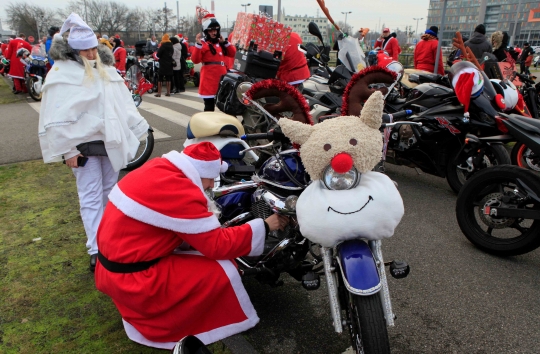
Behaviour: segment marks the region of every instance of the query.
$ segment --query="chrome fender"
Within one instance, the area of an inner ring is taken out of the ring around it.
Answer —
[[[347,290],[354,294],[362,296],[368,296],[376,293],[380,291],[382,286],[375,259],[373,254],[370,248],[366,242],[358,239],[354,239],[342,243],[337,246],[338,260],[343,280]]]

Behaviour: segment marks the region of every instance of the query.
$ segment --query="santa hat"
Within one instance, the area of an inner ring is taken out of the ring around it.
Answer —
[[[186,147],[181,154],[189,160],[189,161],[198,172],[201,178],[209,178],[213,179],[226,171],[228,167],[227,163],[221,161],[221,157],[220,153],[212,143],[208,142],[203,142]]]
[[[70,30],[68,38],[68,43],[73,49],[80,50],[84,50],[97,47],[98,41],[96,36],[91,28],[84,22],[80,16],[74,13],[71,13],[64,23],[61,29],[59,34],[55,35],[55,37],[60,36],[67,31]]]
[[[462,69],[462,70],[455,75],[452,80],[452,84],[456,93],[459,102],[463,104],[465,113],[468,113],[471,97],[476,97],[480,95],[483,89],[483,77],[477,69],[469,68]]]
[[[210,27],[219,29],[220,25],[219,23],[213,14],[206,14],[203,18],[201,22],[202,24],[202,30],[205,31]]]

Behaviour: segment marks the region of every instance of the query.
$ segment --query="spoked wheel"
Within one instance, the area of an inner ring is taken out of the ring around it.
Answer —
[[[41,101],[42,95],[42,94],[41,90],[37,91],[35,85],[33,84],[37,84],[37,79],[31,78],[33,77],[28,77],[26,80],[26,84],[28,92],[31,98],[36,101]]]
[[[468,181],[459,194],[456,205],[456,214],[458,223],[465,236],[477,247],[484,251],[495,255],[504,256],[518,255],[529,252],[540,246],[540,220],[532,219],[532,215],[515,217],[497,216],[497,208],[511,208],[518,212],[540,211],[540,180],[534,172],[514,166],[497,166],[479,172]]]
[[[349,325],[349,332],[355,353],[360,354],[390,354],[390,346],[384,314],[379,293],[368,296],[361,296],[355,295],[347,291],[348,298],[347,307],[347,321]]]
[[[142,97],[138,94],[133,94],[132,96],[136,107],[138,108],[142,102]]]
[[[518,141],[514,146],[511,152],[511,160],[512,164],[520,167],[530,169],[534,171],[540,171],[540,157],[536,154],[524,144]]]
[[[135,157],[122,171],[132,171],[141,166],[146,162],[152,153],[154,146],[154,140],[153,131],[150,126],[147,133],[146,139],[141,141]]]
[[[454,192],[458,193],[467,180],[474,174],[481,170],[491,166],[507,164],[511,163],[509,154],[503,145],[490,145],[485,150],[482,166],[474,168],[472,168],[472,160],[475,156],[469,158],[468,160],[459,165],[453,163],[455,157],[453,157],[447,165],[447,181]]]

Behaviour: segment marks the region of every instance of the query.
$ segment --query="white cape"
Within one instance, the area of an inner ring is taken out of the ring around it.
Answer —
[[[392,236],[404,213],[403,201],[395,185],[390,178],[379,172],[368,172],[361,175],[360,183],[356,188],[349,190],[327,190],[321,180],[314,180],[302,193],[297,201],[296,210],[301,233],[311,241],[326,247],[333,247],[339,242],[351,239],[362,238],[370,240],[377,240]]]
[[[139,146],[139,139],[144,136],[150,126],[139,113],[133,101],[132,97],[123,80],[112,66],[105,69],[111,78],[110,82],[101,79],[97,70],[93,68],[94,82],[85,76],[84,68],[79,63],[69,60],[58,60],[48,74],[44,85],[39,122],[39,136],[44,162],[60,162],[64,154],[68,158],[77,155],[76,145],[87,142],[99,140],[104,141],[108,156],[115,171],[125,167],[129,161],[133,159]]]

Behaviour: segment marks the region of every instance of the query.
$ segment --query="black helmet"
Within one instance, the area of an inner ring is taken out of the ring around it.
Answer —
[[[60,28],[56,26],[53,26],[49,28],[48,33],[50,37],[51,37],[55,36],[53,35],[59,32],[60,30]]]
[[[202,28],[207,40],[209,40],[208,30],[211,29],[215,29],[217,30],[217,34],[216,38],[219,39],[221,35],[220,34],[220,25],[216,18],[212,15],[210,14],[204,17],[202,21]]]

